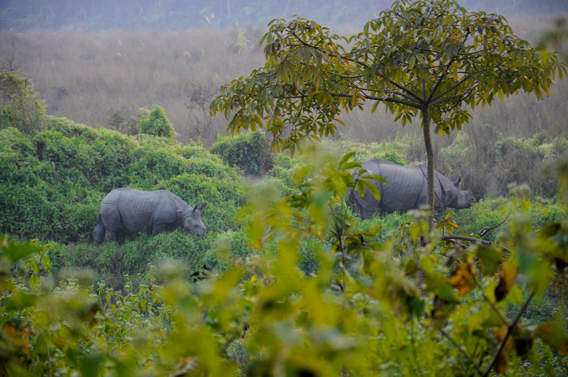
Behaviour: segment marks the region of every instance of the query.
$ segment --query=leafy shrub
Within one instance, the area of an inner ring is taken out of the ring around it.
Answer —
[[[0,72],[0,130],[10,127],[15,127],[25,134],[32,135],[39,131],[44,120],[46,108],[45,102],[41,100],[38,93],[34,92],[33,84],[31,80],[15,70],[11,72]]]
[[[503,137],[493,131],[488,126],[486,136],[479,138],[474,138],[466,133],[460,133],[448,147],[441,149],[439,154],[437,167],[454,177],[464,176],[465,187],[472,188],[475,197],[479,199],[486,196],[506,196],[508,192],[508,185],[514,183],[526,183],[530,186],[532,197],[541,196],[550,198],[556,195],[557,189],[556,178],[543,174],[543,168],[553,164],[568,154],[568,141],[562,137],[555,138],[550,140],[542,134],[538,134],[530,138],[524,139],[513,137]]]
[[[47,117],[47,129],[33,136],[26,136],[14,128],[0,129],[0,161],[3,167],[0,171],[0,205],[4,214],[0,220],[0,231],[24,237],[63,242],[90,241],[92,230],[96,224],[99,205],[104,196],[113,189],[126,186],[146,190],[167,189],[170,182],[176,190],[180,187],[183,192],[177,191],[182,197],[192,200],[212,201],[210,212],[204,214],[204,221],[213,228],[228,229],[232,227],[232,217],[242,201],[242,185],[235,169],[223,164],[220,158],[207,152],[202,145],[196,144],[181,146],[171,139],[142,135],[131,137],[104,129],[94,129],[63,118]],[[179,180],[168,181],[177,176],[181,176]]]
[[[255,131],[233,137],[219,137],[217,142],[210,149],[211,153],[220,155],[225,163],[231,166],[238,167],[246,174],[260,176],[266,174],[273,166],[273,160],[269,145],[264,134],[260,131]]]
[[[204,255],[215,245],[218,233],[209,233],[205,238],[198,238],[179,229],[173,232],[163,233],[153,237],[146,234],[141,234],[132,239],[128,237],[120,243],[110,243],[106,242],[95,248],[92,244],[81,243],[63,244],[51,242],[49,254],[52,262],[52,269],[54,276],[61,277],[64,271],[70,269],[89,269],[95,272],[95,279],[99,281],[104,280],[107,286],[116,289],[124,288],[125,276],[130,276],[131,283],[137,286],[148,269],[148,265],[157,265],[165,260],[173,260],[186,268],[188,272],[197,270],[204,262]]]
[[[172,125],[166,116],[164,111],[162,107],[158,106],[153,106],[152,111],[146,114],[144,111],[141,115],[141,119],[139,123],[140,134],[147,134],[153,136],[171,138],[175,138],[176,134]]]
[[[145,114],[147,117],[147,109],[140,109],[138,113],[131,111],[126,110],[113,110],[109,111],[109,118],[106,126],[110,129],[115,130],[127,135],[137,135],[140,131],[139,124]]]
[[[496,241],[500,232],[508,227],[511,222],[515,221],[514,214],[518,212],[520,208],[518,200],[511,198],[498,198],[496,199],[486,199],[474,204],[470,208],[457,211],[453,210],[446,210],[447,213],[452,212],[452,218],[459,226],[456,231],[459,233],[470,234],[478,234],[485,228],[490,227],[494,227],[502,223],[499,227],[486,234],[483,239],[492,241]],[[554,201],[548,200],[541,202],[535,201],[530,204],[528,213],[532,226],[536,229],[540,229],[546,224],[562,220],[568,218],[568,210]]]
[[[425,211],[414,212],[412,221],[403,223],[404,236],[386,237],[385,242],[377,243],[378,227],[359,230],[344,201],[346,188],[354,185],[349,171],[356,166],[344,158],[339,162],[325,157],[326,166],[284,200],[265,198],[266,190],[250,203],[252,218],[248,239],[256,250],[246,250],[244,232],[226,232],[216,240],[221,249],[239,249],[239,261],[199,249],[207,240],[191,238],[179,231],[152,237],[144,236],[122,245],[107,244],[90,255],[99,268],[119,263],[121,272],[172,253],[176,262],[162,263],[159,269],[149,265],[148,273],[137,277],[139,284],[134,285],[131,276],[125,276],[120,292],[101,282],[93,286],[92,275],[83,270],[66,272],[58,282],[51,281],[51,268],[58,263],[58,245],[53,245],[50,255],[35,243],[8,243],[5,237],[0,240],[0,309],[1,374],[18,375],[49,371],[53,374],[150,375],[270,375],[277,369],[288,375],[330,376],[343,374],[364,375],[405,375],[418,368],[423,375],[489,375],[493,373],[517,375],[563,375],[567,372],[564,352],[568,337],[562,317],[529,305],[551,285],[560,282],[566,262],[567,222],[547,223],[540,232],[534,232],[527,221],[526,197],[517,203],[522,211],[507,228],[506,250],[494,245],[462,247],[429,235]],[[227,271],[207,271],[207,280],[189,286],[181,262],[193,265],[205,259],[227,264]],[[312,255],[304,258],[306,271],[318,273],[303,275],[297,267],[304,249]],[[397,238],[407,239],[402,259],[396,245]],[[524,292],[519,285],[517,276],[528,281]],[[418,241],[421,233],[426,241],[426,248]],[[402,220],[397,214],[388,221]]]
[[[240,183],[241,182],[200,175],[186,173],[161,182],[154,189],[168,189],[193,207],[205,202],[209,203],[207,209],[203,211],[202,216],[205,225],[209,229],[215,232],[222,232],[231,229],[235,230],[234,218],[238,209],[244,202],[245,197],[244,190]]]
[[[409,151],[409,140],[405,139],[401,141],[374,143],[365,144],[345,139],[343,139],[334,143],[332,148],[336,148],[342,153],[346,153],[352,151],[356,152],[356,153],[352,160],[362,163],[369,160],[378,158],[388,160],[404,166],[406,165],[405,157]]]

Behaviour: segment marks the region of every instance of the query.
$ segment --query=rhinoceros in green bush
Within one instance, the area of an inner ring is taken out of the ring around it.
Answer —
[[[108,241],[115,241],[117,229],[122,224],[129,233],[147,232],[153,236],[165,231],[171,231],[182,226],[186,231],[203,237],[207,229],[202,222],[200,211],[206,208],[208,204],[204,203],[193,208],[186,203],[181,198],[166,190],[159,190],[151,192],[142,191],[130,188],[120,188],[112,191],[104,198],[101,204],[97,224],[93,231],[94,244],[99,246],[105,236]]]
[[[374,159],[363,163],[363,168],[373,174],[380,175],[389,182],[385,184],[375,180],[371,181],[378,189],[380,193],[380,198],[378,202],[367,187],[364,197],[360,195],[358,191],[350,191],[349,197],[354,209],[355,213],[363,219],[369,219],[378,211],[389,213],[397,211],[403,213],[409,210],[418,208],[422,205],[427,204],[427,165],[402,166],[386,160]],[[447,207],[458,209],[468,208],[475,201],[471,190],[460,190],[461,177],[457,182],[453,182],[435,170],[434,190],[435,194],[435,210],[440,211]]]

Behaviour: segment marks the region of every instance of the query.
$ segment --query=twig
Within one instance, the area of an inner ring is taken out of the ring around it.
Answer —
[[[507,331],[498,348],[493,360],[483,375],[483,377],[487,377],[495,365],[500,354],[505,346],[506,343],[514,328],[526,310],[533,297],[535,296],[536,291],[533,291],[529,297],[523,305],[520,311],[512,323],[507,327]]]
[[[497,246],[505,251],[509,252],[510,250],[507,248],[503,246],[498,245],[493,242],[473,237],[466,236],[460,235],[445,235],[440,237],[440,239],[445,241],[458,240],[463,240],[472,242],[477,243],[488,246],[493,245]]]
[[[496,307],[494,303],[490,301],[488,297],[486,296],[485,292],[482,291],[483,298],[488,302],[491,308],[492,308],[503,323],[505,326],[509,326],[509,323],[507,318],[503,316],[503,313]]]
[[[447,338],[453,346],[457,348],[468,360],[475,368],[477,372],[481,375],[483,375],[483,373],[480,367],[466,351],[451,338],[449,334],[448,334],[443,330],[441,328],[440,332],[443,336]],[[427,329],[427,327],[422,323],[419,324],[425,329]]]
[[[440,333],[449,340],[452,345],[457,348],[460,353],[462,353],[475,368],[477,372],[481,375],[483,375],[483,373],[480,367],[466,351],[451,338],[449,334],[447,334],[444,330],[440,330]]]
[[[492,230],[497,228],[503,224],[509,217],[511,213],[511,211],[509,211],[509,212],[505,219],[498,224],[498,225],[490,227],[486,227],[480,231],[479,236],[482,237],[486,234]]]

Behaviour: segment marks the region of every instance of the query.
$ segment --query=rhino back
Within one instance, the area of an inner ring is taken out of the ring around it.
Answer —
[[[170,195],[171,193],[165,190],[160,190],[151,192],[141,191],[133,189],[124,189],[117,200],[117,207],[120,214],[122,223],[128,231],[133,232],[151,231],[152,227],[160,223],[168,224],[177,222],[178,217],[176,207]]]
[[[389,182],[387,183],[382,183],[382,190],[380,204],[381,211],[390,212],[394,211],[405,212],[416,207],[420,197],[421,192],[425,186],[424,182],[425,178],[420,167],[413,166],[409,167],[402,166],[389,162],[385,164],[382,160],[378,164],[378,173]]]

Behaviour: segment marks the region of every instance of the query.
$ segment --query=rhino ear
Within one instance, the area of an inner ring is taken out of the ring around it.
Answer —
[[[192,212],[197,210],[201,211],[207,208],[208,207],[208,203],[206,202],[201,204],[200,204],[194,207],[192,211]]]
[[[460,178],[455,182],[453,182],[454,186],[459,189],[460,189],[460,188],[462,177],[458,177]]]

